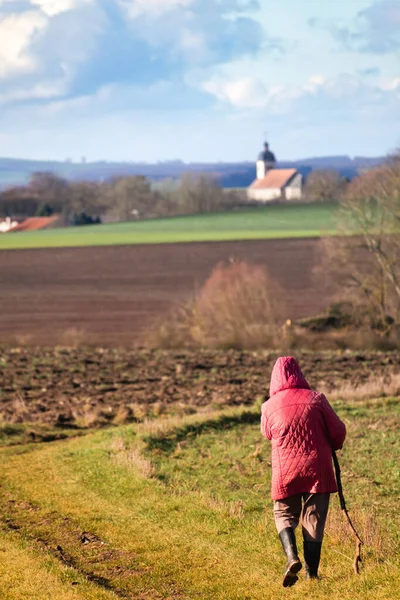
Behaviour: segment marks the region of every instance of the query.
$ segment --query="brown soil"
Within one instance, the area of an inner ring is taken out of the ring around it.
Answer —
[[[206,406],[219,407],[243,404],[252,405],[255,401],[267,399],[270,374],[276,355],[266,352],[214,351],[181,352],[96,350],[45,350],[39,349],[4,350],[0,352],[0,423],[44,423],[64,430],[68,428],[86,428],[130,422],[165,413],[190,413]],[[356,386],[371,377],[398,373],[400,364],[400,352],[385,353],[344,353],[296,354],[312,387],[330,389],[340,387],[345,381]]]
[[[68,345],[82,343],[107,346],[131,346],[138,342],[151,322],[167,313],[174,304],[184,302],[202,285],[216,264],[233,258],[265,265],[284,290],[288,318],[294,319],[312,316],[324,309],[332,301],[332,288],[317,289],[313,276],[313,269],[319,261],[320,241],[316,239],[235,242],[108,247],[76,249],[56,249],[0,252],[0,342],[10,342],[54,345],[65,343],[67,337]]]

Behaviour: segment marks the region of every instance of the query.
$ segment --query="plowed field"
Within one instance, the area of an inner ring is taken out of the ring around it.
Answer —
[[[37,349],[0,350],[0,422],[13,424],[40,423],[53,427],[83,429],[111,424],[118,425],[164,414],[190,414],[205,408],[217,409],[229,406],[250,405],[267,399],[270,374],[277,354],[264,351],[256,352],[222,351],[198,351],[172,352],[129,350],[43,350]],[[336,353],[296,353],[311,386],[329,391],[348,383],[353,388],[366,382],[371,376],[388,377],[399,372],[400,353],[347,353],[340,355]]]
[[[157,318],[168,313],[170,307],[189,298],[203,283],[217,263],[233,258],[264,265],[280,283],[286,293],[287,317],[293,319],[315,315],[331,302],[332,289],[317,289],[312,270],[318,262],[321,242],[317,239],[293,239],[238,242],[204,243],[134,246],[7,251],[0,251],[0,342],[43,344],[63,344],[66,336],[79,338],[79,342],[109,346],[132,346],[139,342],[148,325]]]

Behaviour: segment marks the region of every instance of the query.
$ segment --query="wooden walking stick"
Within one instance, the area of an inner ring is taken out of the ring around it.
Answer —
[[[341,479],[341,471],[339,462],[335,451],[333,451],[333,458],[335,470],[341,509],[344,513],[348,524],[356,543],[356,551],[353,566],[355,574],[359,574],[359,565],[362,561],[361,552],[361,548],[363,543],[351,520],[346,506]]]

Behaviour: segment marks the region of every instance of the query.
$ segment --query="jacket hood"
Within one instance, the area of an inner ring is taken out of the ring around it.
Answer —
[[[311,389],[310,386],[305,378],[297,361],[292,357],[281,357],[276,362],[272,372],[270,388],[270,397],[281,391],[289,389]]]

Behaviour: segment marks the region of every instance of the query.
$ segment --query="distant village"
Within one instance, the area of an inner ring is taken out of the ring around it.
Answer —
[[[267,141],[250,171],[255,175],[246,187],[224,187],[220,176],[215,172],[203,172],[200,164],[197,171],[184,172],[180,178],[157,181],[146,175],[131,175],[121,172],[119,176],[89,180],[70,180],[51,171],[32,173],[28,185],[10,187],[0,192],[0,233],[10,233],[75,225],[84,225],[115,221],[124,221],[228,210],[241,206],[285,202],[336,200],[350,178],[342,176],[338,170],[328,170],[299,167],[281,167]]]

